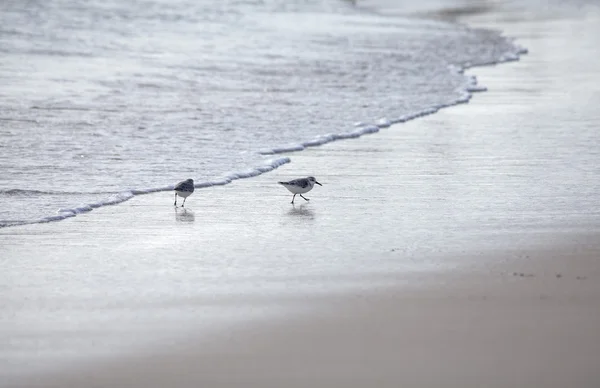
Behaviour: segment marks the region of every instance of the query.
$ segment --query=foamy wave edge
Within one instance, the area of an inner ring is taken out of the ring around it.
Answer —
[[[321,135],[299,144],[292,144],[259,151],[261,155],[271,155],[301,151],[309,147],[319,146],[334,141],[360,137],[364,135],[378,132],[380,129],[389,127],[394,124],[403,123],[421,117],[433,114],[444,108],[469,102],[472,97],[473,93],[487,91],[486,87],[478,85],[476,75],[466,76],[466,84],[462,90],[461,96],[452,102],[441,104],[416,112],[408,114],[392,119],[382,118],[371,124],[361,122],[354,124],[355,130],[334,134]],[[94,203],[81,205],[73,208],[59,209],[57,215],[45,217],[35,221],[16,221],[3,224],[0,223],[0,228],[31,224],[45,223],[63,220],[80,214],[89,212],[96,208],[122,203],[138,195],[148,194],[157,192],[173,190],[174,184],[165,187],[129,190],[111,195],[108,199]],[[254,177],[273,170],[284,164],[291,163],[290,158],[286,157],[267,160],[264,165],[254,168],[230,174],[220,179],[195,184],[195,188],[201,188],[229,184],[234,180]],[[496,60],[482,63],[470,64],[463,66],[449,65],[448,69],[452,72],[463,73],[469,68],[500,64],[519,60],[520,56],[528,53],[528,49],[515,44],[515,51],[506,53]]]
[[[486,87],[479,85],[475,75],[466,76],[466,84],[462,91],[461,96],[452,102],[441,104],[416,112],[390,119],[386,118],[382,118],[373,123],[368,123],[360,122],[353,125],[356,129],[346,132],[322,135],[316,137],[310,140],[297,144],[292,144],[280,146],[270,149],[264,149],[258,152],[263,155],[271,155],[301,151],[307,148],[323,145],[335,141],[360,137],[364,135],[378,132],[380,129],[390,127],[391,125],[406,122],[421,117],[433,114],[444,108],[469,102],[474,93],[487,91]],[[466,70],[473,67],[487,66],[492,65],[519,60],[521,55],[525,54],[529,51],[522,46],[515,45],[515,51],[503,54],[498,60],[488,62],[466,65],[462,67],[454,65],[448,65],[449,71],[462,74]]]
[[[168,186],[153,188],[127,190],[122,192],[116,193],[101,201],[87,204],[83,204],[72,208],[63,208],[58,210],[57,214],[32,221],[11,221],[5,224],[0,224],[0,228],[7,227],[31,224],[38,224],[59,221],[75,216],[79,214],[86,213],[101,207],[119,204],[128,201],[136,196],[141,195],[165,191],[170,191],[174,189],[175,184]],[[263,165],[238,172],[234,172],[216,180],[195,183],[195,188],[204,188],[214,186],[220,186],[228,184],[235,180],[248,178],[257,176],[273,170],[292,161],[287,156],[268,160]]]

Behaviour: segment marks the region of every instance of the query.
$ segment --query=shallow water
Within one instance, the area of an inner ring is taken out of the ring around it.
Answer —
[[[489,72],[478,68],[493,91],[479,96],[475,103],[404,125],[362,141],[346,142],[308,152],[281,170],[225,188],[212,188],[196,193],[183,209],[173,209],[171,193],[138,197],[122,206],[107,207],[88,215],[56,224],[3,229],[0,233],[0,261],[4,269],[0,285],[7,292],[1,293],[0,344],[0,375],[17,380],[45,369],[63,368],[71,371],[81,366],[137,353],[142,355],[172,350],[178,342],[188,344],[191,337],[212,338],[214,328],[229,340],[229,325],[245,326],[254,319],[291,318],[315,306],[317,296],[344,293],[358,296],[392,285],[420,286],[420,273],[459,271],[471,266],[490,270],[491,277],[501,276],[498,263],[523,253],[521,248],[587,244],[579,234],[598,230],[598,122],[594,102],[597,71],[594,61],[575,60],[597,52],[598,18],[560,21],[560,15],[545,22],[509,24],[508,32],[524,37],[526,45],[537,41],[526,60]],[[309,166],[319,166],[315,174],[324,185],[310,192],[311,203],[288,204],[291,196],[274,181],[288,179]],[[508,14],[489,13],[490,23]],[[22,199],[23,192],[13,192],[11,198]],[[79,198],[77,193],[54,196]]]
[[[26,222],[58,220],[104,205],[125,201],[134,194],[171,188],[173,183],[191,177],[201,186],[227,183],[233,179],[260,174],[289,161],[269,154],[377,131],[389,121],[403,121],[454,103],[467,101],[475,82],[459,72],[461,67],[516,58],[518,48],[498,33],[418,18],[386,15],[384,6],[357,7],[347,1],[184,1],[102,1],[76,2],[56,0],[23,2],[14,0],[0,4],[0,169],[0,226]]]

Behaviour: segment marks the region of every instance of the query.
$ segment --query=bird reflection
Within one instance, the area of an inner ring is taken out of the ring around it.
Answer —
[[[288,211],[288,215],[293,216],[312,219],[314,218],[314,212],[306,205],[303,204],[299,206],[293,205],[292,204],[292,208]]]
[[[195,216],[193,212],[192,211],[185,208],[175,208],[175,211],[176,221],[179,222],[191,223],[195,221]]]

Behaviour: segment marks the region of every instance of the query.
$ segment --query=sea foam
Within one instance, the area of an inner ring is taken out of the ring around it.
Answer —
[[[119,204],[128,201],[136,196],[159,192],[170,191],[174,189],[175,184],[166,186],[149,188],[134,189],[112,194],[108,197],[102,200],[93,203],[83,204],[69,208],[62,208],[57,211],[57,214],[30,221],[17,221],[0,223],[0,227],[12,226],[59,221],[69,218],[74,217],[79,214],[86,213],[101,207]],[[235,180],[253,177],[260,175],[273,170],[291,161],[289,157],[280,157],[265,161],[264,164],[252,168],[237,172],[232,172],[221,178],[214,180],[197,182],[194,186],[198,189],[214,186],[227,185]]]
[[[375,133],[382,129],[421,117],[433,114],[444,108],[468,102],[474,93],[488,90],[483,86],[479,85],[476,76],[466,76],[465,87],[460,92],[458,98],[451,102],[438,105],[415,112],[392,118],[380,118],[373,123],[359,122],[354,124],[354,129],[343,132],[321,135],[298,144],[289,144],[259,151],[263,155],[271,155],[295,152],[305,150],[306,148],[320,146],[334,141],[357,138],[367,134]],[[71,208],[60,208],[56,215],[49,216],[33,221],[20,221],[0,223],[0,227],[59,221],[106,206],[120,204],[140,195],[173,190],[175,184],[159,187],[134,189],[112,194],[104,200],[86,204],[82,204]],[[268,160],[263,164],[253,168],[229,173],[222,177],[214,180],[196,182],[195,187],[199,189],[208,187],[226,185],[235,180],[254,177],[273,170],[291,161],[288,156]],[[527,53],[526,49],[519,47],[516,52],[503,55],[499,60],[481,65],[487,65],[518,60],[520,55]],[[471,66],[460,67],[452,65],[448,67],[450,72],[462,73]],[[6,192],[12,195],[21,194],[23,190],[14,189]]]
[[[398,17],[341,2],[289,2],[285,0],[240,3],[234,0],[225,0],[209,5],[192,3],[173,9],[173,17],[162,18],[155,0],[147,3],[132,2],[104,5],[92,2],[83,7],[49,7],[43,15],[33,15],[15,2],[8,3],[8,12],[0,13],[1,24],[14,32],[4,53],[6,65],[0,69],[0,78],[10,79],[19,88],[2,89],[1,161],[4,167],[0,192],[0,226],[65,219],[105,206],[121,203],[138,195],[170,190],[174,166],[181,166],[182,177],[194,177],[197,188],[227,184],[236,179],[249,178],[274,169],[278,162],[263,164],[264,155],[285,154],[341,140],[358,138],[422,116],[432,114],[445,107],[470,101],[472,93],[485,90],[474,77],[463,74],[468,67],[518,59],[517,45],[497,32],[409,16]],[[149,28],[148,20],[152,20],[153,47],[140,46],[137,39],[121,39]],[[119,14],[129,22],[118,24],[93,16],[106,13]],[[33,79],[20,69],[23,61],[41,76]],[[16,199],[26,200],[26,207],[9,205]],[[78,20],[75,32],[64,20]],[[39,30],[40,23],[48,23],[48,29]],[[74,33],[81,39],[71,39]]]
[[[309,147],[319,146],[333,141],[356,138],[360,137],[364,135],[378,132],[380,129],[387,128],[393,125],[436,113],[441,109],[469,102],[473,93],[487,91],[487,87],[479,85],[476,76],[465,76],[466,80],[464,88],[458,91],[459,97],[450,102],[436,105],[422,110],[392,118],[381,118],[372,123],[358,122],[354,126],[358,128],[349,131],[323,135],[320,135],[314,138],[298,144],[290,144],[261,150],[260,154],[265,155],[269,155],[295,152],[304,150]],[[475,65],[468,64],[463,67],[452,65],[448,66],[449,71],[456,73],[463,74],[466,69],[477,66],[483,66],[518,60],[520,55],[528,53],[526,49],[516,45],[517,52],[504,54],[497,60]]]

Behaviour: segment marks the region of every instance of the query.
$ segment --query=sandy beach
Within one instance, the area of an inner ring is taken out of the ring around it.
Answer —
[[[600,283],[600,213],[597,206],[600,190],[598,117],[596,110],[598,68],[600,17],[597,7],[565,14],[551,9],[538,13],[503,7],[476,14],[451,13],[452,17],[471,26],[500,29],[530,51],[521,61],[470,70],[489,91],[476,94],[470,102],[354,140],[333,143],[288,155],[293,161],[273,172],[225,186],[198,190],[186,201],[186,209],[173,209],[171,192],[138,196],[118,206],[106,207],[61,222],[0,229],[1,296],[0,345],[0,386],[5,387],[397,387],[594,387],[600,386]],[[322,184],[291,206],[291,195],[275,182],[313,174]]]

